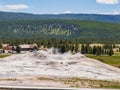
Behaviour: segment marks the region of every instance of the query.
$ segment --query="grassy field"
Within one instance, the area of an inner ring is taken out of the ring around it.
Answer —
[[[74,78],[65,78],[63,79],[59,79],[63,82],[65,82],[63,83],[70,86],[71,87],[78,88],[82,87],[80,88],[110,88],[108,89],[112,88],[116,89],[115,88],[117,89],[120,88],[120,82],[111,81],[103,80],[94,80],[88,79]]]
[[[118,67],[120,68],[120,55],[106,56],[99,56],[88,54],[84,56],[91,58],[96,59],[102,62],[113,66]]]
[[[103,80],[96,80],[81,78],[73,78],[75,77],[71,78],[66,78],[52,77],[38,77],[37,79],[41,81],[50,81],[48,82],[52,81],[55,82],[59,82],[63,83],[68,86],[70,87],[77,88],[117,88],[115,89],[120,88],[120,82],[113,81]]]
[[[8,54],[0,54],[0,58],[3,58],[11,55]]]

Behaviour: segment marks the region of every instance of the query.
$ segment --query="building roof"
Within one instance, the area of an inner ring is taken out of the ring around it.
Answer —
[[[38,46],[35,44],[29,44],[31,45],[27,44],[22,44],[24,45],[19,45],[21,49],[22,48],[34,48]]]
[[[15,50],[15,47],[13,46],[6,46],[8,47],[3,47],[4,50]]]

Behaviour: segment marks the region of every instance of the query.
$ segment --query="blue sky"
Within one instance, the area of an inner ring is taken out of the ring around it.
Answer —
[[[70,13],[81,13],[98,14],[120,14],[120,0],[0,0],[0,11],[15,12],[22,12],[38,14],[53,14]]]

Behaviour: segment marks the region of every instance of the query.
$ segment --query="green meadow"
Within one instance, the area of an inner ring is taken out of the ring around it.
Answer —
[[[97,59],[98,60],[102,62],[113,66],[118,67],[120,68],[120,55],[116,54],[112,56],[102,55],[104,56],[100,55],[102,56],[99,56],[88,54],[84,55],[89,58]]]
[[[11,55],[8,54],[0,54],[0,58],[3,58]]]

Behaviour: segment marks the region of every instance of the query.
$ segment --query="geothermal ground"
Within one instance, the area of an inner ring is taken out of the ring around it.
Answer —
[[[56,51],[58,50],[52,49],[47,50],[49,51],[44,51],[42,50],[33,52],[29,52],[24,54],[20,54],[12,55],[8,57],[4,58],[0,60],[0,85],[9,85],[18,86],[16,85],[23,86],[29,86],[48,87],[68,87],[72,86],[72,81],[76,79],[77,80],[79,79],[81,86],[86,86],[86,87],[91,84],[88,84],[91,83],[90,80],[94,80],[97,84],[98,83],[97,80],[111,81],[115,83],[115,86],[117,81],[118,82],[120,82],[120,69],[119,69],[115,67],[104,64],[103,63],[96,60],[87,58],[83,55],[80,53],[74,54],[74,55],[70,53],[61,54]],[[82,83],[82,81],[86,81],[86,79],[88,83],[86,84]],[[68,81],[72,80],[71,83],[67,84],[66,80]],[[120,83],[118,83],[117,82],[118,86],[120,86]]]

